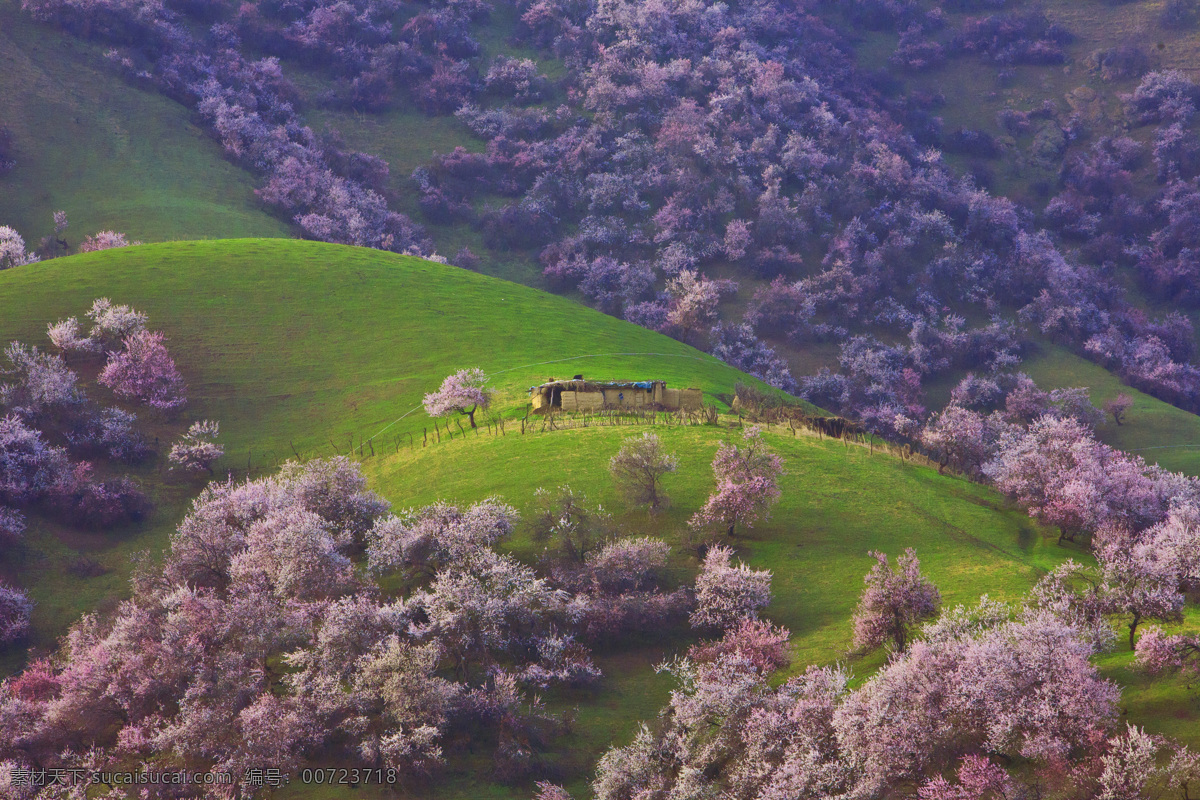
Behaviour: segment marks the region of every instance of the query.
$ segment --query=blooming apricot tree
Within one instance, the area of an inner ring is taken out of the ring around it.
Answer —
[[[113,389],[118,395],[132,398],[161,410],[172,410],[180,407],[186,403],[186,394],[183,380],[164,343],[163,333],[142,330],[128,336],[124,342],[124,350],[110,354],[106,365],[98,377],[100,383]]]
[[[172,447],[167,458],[175,465],[184,470],[194,472],[205,470],[212,474],[212,464],[224,454],[224,448],[215,441],[219,431],[219,425],[216,421],[204,420],[193,424]]]
[[[1103,407],[1113,418],[1115,423],[1119,426],[1123,424],[1125,416],[1133,404],[1133,398],[1126,393],[1122,392],[1115,397],[1104,403]]]
[[[0,226],[0,270],[33,263],[39,260],[37,255],[26,251],[25,241],[16,230],[8,226]]]
[[[911,628],[918,623],[935,617],[940,607],[940,594],[935,585],[921,574],[919,561],[914,550],[909,548],[897,560],[897,569],[890,569],[887,555],[881,552],[870,553],[878,562],[864,578],[866,585],[854,615],[854,645],[862,651],[875,650],[890,639],[898,653],[905,650]]]
[[[744,445],[724,443],[720,446],[712,463],[717,486],[703,507],[690,520],[691,526],[696,529],[720,526],[725,528],[728,535],[733,536],[737,524],[752,527],[755,522],[767,515],[769,508],[779,500],[781,493],[778,487],[778,477],[784,473],[782,459],[767,448],[757,427],[750,427],[743,435]]]
[[[23,591],[0,582],[0,646],[16,641],[28,631],[33,605]]]
[[[424,408],[431,417],[442,417],[455,413],[466,415],[472,428],[477,428],[474,415],[478,409],[487,409],[490,405],[494,392],[487,384],[487,377],[480,368],[460,370],[445,378],[440,388],[435,392],[426,394],[424,398]]]
[[[138,241],[130,242],[125,233],[106,230],[84,238],[79,249],[81,253],[124,247],[142,244]]]
[[[766,570],[754,570],[740,561],[736,566],[731,563],[733,549],[717,545],[708,551],[701,572],[696,581],[696,593],[697,607],[690,617],[693,627],[707,627],[730,628],[747,619],[756,619],[758,611],[770,602],[771,594],[770,588],[771,572]]]

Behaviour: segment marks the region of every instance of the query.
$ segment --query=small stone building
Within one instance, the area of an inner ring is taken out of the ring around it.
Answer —
[[[668,388],[665,381],[592,381],[579,376],[570,380],[553,380],[530,388],[531,403],[535,413],[547,413],[552,409],[560,409],[565,412],[610,410],[609,409],[687,411],[699,411],[702,405],[702,391],[697,388],[675,389]]]

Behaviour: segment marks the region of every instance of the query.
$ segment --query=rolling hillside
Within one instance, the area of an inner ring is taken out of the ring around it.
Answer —
[[[16,227],[31,246],[53,230],[52,212],[65,209],[72,223],[66,238],[74,244],[100,229],[124,231],[132,239],[149,241],[239,236],[289,236],[289,225],[264,211],[254,194],[254,177],[226,159],[217,143],[195,125],[186,109],[151,89],[131,86],[103,59],[104,47],[60,35],[31,21],[13,1],[0,2],[0,123],[13,131],[16,167],[0,183],[0,224]]]
[[[97,295],[147,311],[153,328],[164,330],[193,396],[181,419],[218,418],[229,453],[219,471],[260,472],[293,455],[330,455],[383,430],[361,459],[373,488],[400,508],[444,499],[466,503],[497,493],[524,511],[538,486],[570,485],[604,504],[630,532],[656,534],[678,545],[686,521],[712,486],[709,462],[719,442],[739,434],[730,415],[717,426],[658,425],[654,429],[680,458],[680,470],[665,482],[673,506],[659,517],[627,509],[612,488],[606,463],[635,425],[547,431],[508,424],[504,437],[483,433],[421,447],[422,431],[432,424],[417,405],[453,369],[479,365],[501,389],[497,409],[511,418],[523,415],[526,387],[550,376],[663,378],[673,386],[699,385],[712,400],[746,376],[676,341],[535,290],[443,265],[367,250],[289,240],[243,240],[160,244],[65,258],[0,273],[0,339],[42,342],[47,321],[81,313]],[[774,428],[766,439],[786,460],[783,496],[770,521],[736,539],[741,558],[774,572],[775,599],[767,615],[794,631],[794,668],[846,659],[851,616],[873,548],[894,554],[912,545],[949,605],[974,602],[980,594],[1015,600],[1046,570],[1068,557],[1087,558],[1078,548],[1055,546],[1053,537],[992,491],[888,454]],[[37,603],[35,649],[44,650],[80,614],[123,594],[129,554],[145,548],[157,553],[201,484],[165,476],[153,463],[138,475],[160,505],[152,520],[135,529],[90,535],[37,524],[23,549],[0,562],[0,572],[28,586]],[[583,789],[597,754],[657,712],[671,685],[651,668],[688,642],[655,638],[597,654],[606,676],[597,690],[549,693],[546,700],[557,711],[576,709],[576,724],[548,756],[573,789]],[[1160,707],[1178,702],[1184,687],[1156,683],[1129,692],[1130,718],[1158,731],[1181,735],[1196,723],[1194,709],[1160,715]],[[529,797],[528,787],[480,786],[491,761],[455,755],[437,792],[438,797]],[[80,552],[88,554],[111,570],[97,578],[73,578],[63,567]],[[374,797],[360,790],[294,787],[287,797],[322,798]],[[691,551],[676,546],[673,559],[681,580],[692,574],[697,561]],[[536,558],[535,546],[521,530],[511,545],[518,556]],[[860,680],[883,662],[875,657],[850,663]],[[1126,681],[1128,653],[1117,653],[1105,663]],[[15,669],[20,656],[9,653],[3,666]],[[171,427],[146,417],[153,431]]]

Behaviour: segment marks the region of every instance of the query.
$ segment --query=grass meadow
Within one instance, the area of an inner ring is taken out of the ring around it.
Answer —
[[[74,245],[97,230],[114,229],[142,241],[248,236],[289,237],[291,226],[264,211],[253,193],[255,178],[226,159],[219,144],[195,124],[188,110],[149,87],[133,87],[104,58],[100,47],[32,22],[14,0],[0,0],[0,123],[14,132],[16,166],[0,185],[0,224],[14,226],[31,246],[53,230],[52,212],[65,209],[71,222],[66,238]]]

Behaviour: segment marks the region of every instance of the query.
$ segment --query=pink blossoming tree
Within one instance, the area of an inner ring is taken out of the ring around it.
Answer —
[[[129,242],[125,233],[112,231],[100,231],[93,235],[84,238],[79,247],[80,252],[84,253],[108,249],[118,248],[141,244],[140,241]]]
[[[1138,639],[1136,647],[1136,656],[1138,665],[1147,672],[1153,674],[1186,671],[1200,674],[1200,635],[1192,634],[1167,635],[1159,626],[1151,626],[1146,628]]]
[[[940,608],[941,600],[939,590],[920,571],[920,563],[913,548],[909,548],[897,560],[896,570],[891,570],[886,553],[878,552],[870,553],[877,562],[864,579],[866,585],[854,615],[854,645],[861,651],[870,651],[880,647],[890,640],[898,653],[905,651],[912,628],[918,623],[935,618]]]
[[[189,428],[171,448],[167,459],[175,466],[189,472],[206,471],[213,474],[212,464],[224,454],[224,448],[215,442],[219,432],[219,425],[216,421],[204,420],[192,424]]]
[[[1006,771],[1001,767],[985,757],[978,755],[967,755],[961,760],[957,773],[958,782],[952,783],[941,775],[929,781],[918,790],[919,800],[1005,800],[1014,790],[1013,782]]]
[[[781,495],[777,479],[784,473],[782,459],[767,448],[757,427],[751,427],[744,432],[742,445],[721,443],[712,464],[717,486],[705,504],[690,520],[690,525],[697,530],[713,527],[722,527],[732,537],[738,524],[750,527],[767,515],[771,506],[778,502]]]
[[[28,631],[29,627],[33,604],[22,590],[15,588],[0,581],[0,646],[6,645],[20,638]]]
[[[107,362],[99,377],[100,383],[113,389],[118,395],[131,398],[160,410],[171,410],[179,408],[186,403],[186,391],[183,380],[165,345],[163,334],[158,332],[139,331],[124,339],[124,349],[110,354]]]
[[[0,226],[0,270],[33,263],[39,260],[36,254],[28,252],[23,237],[14,229],[8,226]]]
[[[477,427],[474,416],[476,411],[482,409],[486,410],[490,405],[494,392],[487,384],[487,377],[481,368],[460,370],[447,377],[437,391],[424,396],[424,408],[431,417],[442,417],[457,413],[467,416],[472,428]]]
[[[754,570],[742,562],[732,563],[733,549],[721,546],[716,546],[709,549],[696,582],[696,596],[697,606],[690,618],[692,626],[700,628],[727,628],[740,624],[743,620],[756,619],[759,610],[769,604],[771,596],[771,572],[767,570]]]
[[[1104,410],[1112,416],[1115,423],[1119,426],[1123,424],[1126,415],[1133,404],[1133,398],[1127,393],[1121,392],[1115,397],[1105,402],[1103,406]]]

